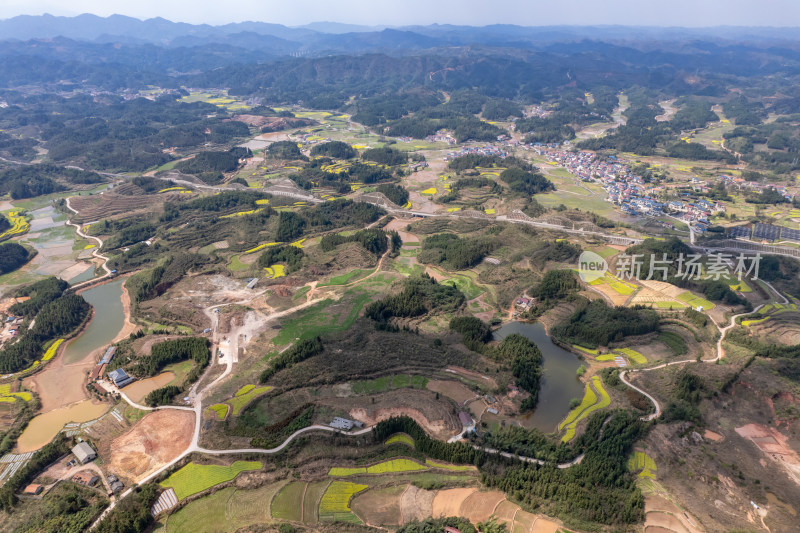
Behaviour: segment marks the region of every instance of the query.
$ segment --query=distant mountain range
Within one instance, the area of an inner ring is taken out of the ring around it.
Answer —
[[[103,17],[87,14],[70,17],[47,15],[37,16],[20,16],[0,21],[0,41],[23,41],[63,37],[71,40],[98,43],[148,44],[169,48],[206,46],[216,44],[252,51],[267,52],[270,56],[295,55],[323,55],[334,53],[390,52],[403,50],[407,53],[422,49],[473,45],[526,48],[537,48],[558,42],[577,42],[583,40],[623,42],[648,41],[688,41],[698,39],[775,42],[800,40],[800,28],[757,28],[723,27],[692,29],[674,28],[608,26],[590,27],[562,26],[525,27],[512,25],[494,25],[479,27],[444,25],[413,26],[392,28],[382,26],[374,27],[328,22],[317,22],[299,27],[259,22],[234,23],[217,26],[174,22],[161,18],[143,20],[121,15]]]

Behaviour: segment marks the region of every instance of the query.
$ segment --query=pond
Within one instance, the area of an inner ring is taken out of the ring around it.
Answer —
[[[583,398],[584,386],[575,373],[581,364],[580,357],[554,344],[541,323],[530,323],[512,322],[505,325],[495,332],[495,339],[500,340],[511,334],[519,333],[537,345],[543,356],[543,374],[541,382],[538,404],[534,412],[519,418],[523,426],[540,430],[549,433],[557,430],[557,426],[566,416],[570,409],[569,404],[572,398]]]
[[[121,278],[115,281],[94,287],[81,293],[85,300],[94,307],[94,316],[84,331],[66,346],[63,356],[65,364],[75,363],[84,359],[86,355],[99,348],[111,343],[124,325],[124,311],[122,301],[122,286],[125,280]]]

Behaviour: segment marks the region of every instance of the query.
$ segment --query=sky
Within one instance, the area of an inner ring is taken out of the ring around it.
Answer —
[[[328,21],[368,25],[459,24],[479,26],[500,23],[508,23],[531,26],[552,25],[601,25],[608,24],[694,27],[728,25],[741,26],[800,26],[800,0],[400,0],[303,0],[299,1],[275,0],[237,0],[226,2],[198,0],[0,0],[0,20],[22,14],[38,15],[45,13],[68,16],[83,13],[92,13],[102,16],[120,14],[141,18],[161,17],[178,22],[221,24],[250,20],[277,23],[293,26],[318,21]]]

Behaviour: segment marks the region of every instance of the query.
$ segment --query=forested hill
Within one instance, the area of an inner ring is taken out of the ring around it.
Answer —
[[[778,39],[798,36],[799,31],[786,28],[771,33],[757,28],[684,29],[667,35],[659,28],[591,27],[525,27],[509,25],[478,27],[438,25],[331,33],[264,23],[245,23],[216,26],[175,23],[162,19],[139,20],[128,17],[82,15],[78,17],[17,17],[0,22],[0,86],[11,87],[35,83],[86,83],[111,90],[155,85],[166,88],[184,86],[232,87],[235,94],[250,94],[261,88],[272,88],[280,95],[300,88],[305,93],[331,83],[358,96],[421,85],[447,90],[469,87],[497,97],[542,99],[540,93],[575,84],[589,87],[600,83],[620,89],[635,86],[665,90],[678,96],[689,94],[708,94],[708,82],[696,82],[697,76],[742,77],[776,74],[791,76],[800,72],[800,52],[784,44],[768,46]],[[688,84],[686,72],[691,72],[696,80]]]

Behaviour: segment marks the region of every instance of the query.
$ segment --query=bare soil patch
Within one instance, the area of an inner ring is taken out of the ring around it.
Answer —
[[[650,531],[650,527],[660,527],[672,532],[681,533],[691,533],[676,516],[662,512],[650,512],[646,514],[645,526],[647,531]]]
[[[484,492],[476,491],[467,497],[461,504],[460,515],[467,518],[474,523],[482,522],[487,520],[491,517],[499,503],[507,499],[504,493],[497,491]]]
[[[448,380],[430,380],[427,385],[427,389],[441,394],[455,401],[460,405],[464,405],[471,400],[475,398],[476,393],[463,384],[462,383]]]
[[[398,525],[402,523],[400,499],[408,486],[400,485],[389,487],[366,491],[356,496],[351,502],[351,508],[355,514],[364,520],[367,524],[372,526],[389,525]]]
[[[188,447],[191,442],[194,426],[194,414],[188,411],[168,410],[159,410],[145,416],[129,431],[114,440],[112,444],[109,469],[118,475],[135,481],[144,477],[174,459]]]
[[[772,460],[779,464],[789,475],[796,483],[800,484],[800,458],[797,453],[788,444],[788,437],[787,437],[774,428],[769,428],[756,424],[749,424],[735,429],[736,433],[745,438],[750,440],[765,454]]]
[[[400,500],[401,519],[403,523],[418,520],[422,520],[432,515],[433,511],[433,504],[436,492],[422,489],[410,484],[402,494]]]
[[[478,490],[474,488],[456,488],[452,489],[441,490],[437,492],[433,500],[432,511],[432,516],[435,518],[453,516],[459,516],[462,504],[468,497]]]
[[[535,521],[531,530],[531,533],[557,533],[560,529],[558,524],[556,523],[541,517],[537,517]]]

